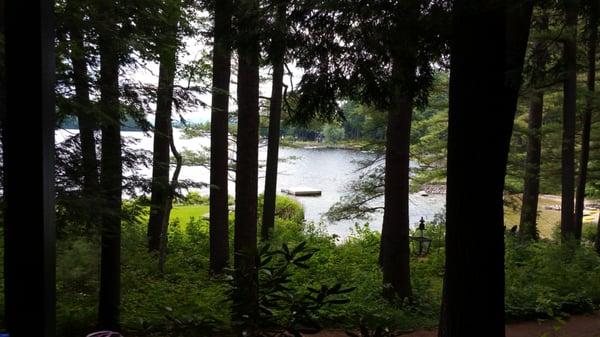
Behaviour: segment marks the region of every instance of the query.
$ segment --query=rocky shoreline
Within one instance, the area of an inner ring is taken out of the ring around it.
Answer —
[[[426,184],[421,186],[421,190],[427,193],[428,194],[446,194],[446,185],[444,184]]]

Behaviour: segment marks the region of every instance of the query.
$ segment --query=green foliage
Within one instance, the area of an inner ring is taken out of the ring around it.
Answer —
[[[597,224],[593,223],[595,224],[584,224],[582,230],[582,237],[583,239],[588,241],[588,242],[592,243],[596,242],[598,234],[598,228]]]
[[[296,200],[290,197],[281,195],[276,195],[275,213],[276,221],[283,222],[289,222],[297,224],[301,224],[304,220],[304,210],[302,205]],[[260,194],[258,200],[258,218],[260,222],[262,220],[262,216],[264,201],[264,194]]]
[[[352,292],[355,288],[343,288],[341,283],[337,283],[332,286],[322,284],[316,288],[306,286],[302,289],[298,287],[289,287],[296,269],[309,269],[308,262],[316,251],[307,247],[306,242],[302,242],[290,249],[286,243],[282,244],[280,249],[272,249],[269,244],[263,246],[260,252],[260,261],[258,273],[259,279],[259,317],[257,322],[242,321],[237,323],[242,331],[255,336],[299,336],[303,333],[316,333],[322,329],[320,322],[320,312],[325,308],[332,305],[339,305],[348,303],[348,299],[339,296]],[[232,287],[234,286],[233,278],[231,278]]]
[[[123,329],[126,334],[140,336],[152,335],[158,331],[163,335],[179,336],[194,332],[194,337],[204,330],[208,321],[215,321],[222,330],[228,327],[228,312],[223,309],[224,294],[227,287],[220,282],[212,279],[207,273],[208,259],[208,223],[192,219],[184,227],[176,222],[171,224],[169,235],[169,254],[166,262],[165,273],[161,275],[158,271],[156,256],[148,254],[146,244],[146,230],[144,224],[130,223],[123,223],[122,258],[122,321]],[[96,320],[98,279],[99,242],[83,237],[72,237],[60,242],[58,248],[57,284],[58,300],[58,331],[61,336],[79,336],[93,326]]]
[[[179,195],[175,198],[174,202],[177,204],[186,205],[206,205],[210,202],[209,201],[208,197],[202,196],[199,192],[191,191],[184,195]]]
[[[434,239],[430,253],[425,259],[411,258],[411,274],[414,297],[409,303],[393,303],[384,298],[382,277],[378,264],[380,234],[370,229],[368,225],[356,225],[350,236],[343,241],[327,233],[322,225],[303,222],[303,209],[294,199],[278,195],[276,223],[270,246],[278,249],[265,248],[262,252],[260,277],[264,328],[279,333],[313,327],[342,328],[352,331],[361,326],[363,336],[385,335],[408,330],[434,327],[438,322],[443,280],[445,253],[443,237],[445,220],[441,217],[426,226],[425,235]],[[164,274],[159,274],[156,256],[147,252],[145,222],[123,222],[122,252],[122,321],[125,334],[132,336],[202,336],[212,334],[227,334],[231,329],[230,315],[231,307],[226,296],[231,287],[220,277],[208,275],[209,238],[208,221],[190,218],[190,213],[175,217],[169,228],[169,247]],[[600,258],[587,243],[571,247],[548,241],[525,244],[508,234],[506,241],[506,312],[508,317],[519,319],[556,316],[566,313],[586,312],[595,309],[600,303]],[[92,329],[96,319],[100,240],[93,237],[71,234],[60,239],[57,248],[58,331],[61,337],[83,336]],[[345,287],[356,288],[350,292],[344,291]]]
[[[534,243],[523,243],[508,235],[506,243],[506,312],[508,317],[517,318],[552,317],[559,314],[588,312],[594,310],[600,302],[600,258],[592,248],[586,245],[563,245],[550,241],[541,241]]]
[[[335,144],[340,141],[344,139],[344,129],[340,126],[332,123],[328,123],[323,126],[322,133],[324,137],[325,142],[332,144]]]

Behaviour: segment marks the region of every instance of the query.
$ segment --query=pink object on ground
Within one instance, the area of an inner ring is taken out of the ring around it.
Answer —
[[[90,334],[89,334],[85,337],[123,337],[120,333],[112,331],[97,331],[99,332],[94,332]]]

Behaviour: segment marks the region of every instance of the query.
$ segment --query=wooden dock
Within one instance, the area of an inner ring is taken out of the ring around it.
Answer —
[[[322,191],[317,189],[303,186],[299,186],[297,187],[293,187],[282,189],[281,192],[284,193],[291,195],[298,196],[320,196],[322,195]]]

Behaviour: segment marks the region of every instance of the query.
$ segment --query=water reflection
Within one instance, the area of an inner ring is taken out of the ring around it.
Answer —
[[[364,160],[373,158],[373,154],[358,151],[342,149],[327,149],[281,148],[279,157],[290,159],[280,162],[278,172],[278,192],[283,188],[298,186],[307,186],[322,190],[322,197],[294,197],[304,206],[306,221],[323,222],[329,233],[338,235],[342,238],[347,237],[354,226],[355,221],[342,221],[331,223],[323,218],[323,214],[344,195],[348,183],[358,177],[359,162]],[[421,216],[430,221],[437,212],[441,211],[445,202],[445,195],[435,195],[423,196],[413,193],[410,197],[409,213],[411,225],[416,225]],[[185,149],[197,151],[209,146],[211,141],[208,137],[192,139],[182,139],[181,130],[175,129],[174,133],[177,147],[181,151]],[[189,179],[199,182],[209,182],[209,172],[206,167],[183,167],[180,175],[180,179]],[[130,137],[140,140],[136,147],[141,149],[152,150],[153,140],[151,136],[145,136],[140,132],[128,132],[122,132],[123,137]],[[361,224],[369,222],[371,228],[380,231],[383,213],[374,213],[368,221],[362,220],[356,221]],[[60,142],[69,136],[76,134],[77,130],[57,130],[56,135],[56,141]],[[258,189],[261,194],[264,189],[264,170],[261,170]],[[140,168],[138,173],[145,176],[151,176],[151,168]],[[260,160],[266,160],[266,147],[261,147],[259,154]],[[230,181],[229,186],[230,195],[235,192],[235,183]],[[383,198],[372,201],[377,206],[383,205]],[[208,187],[200,190],[207,195]]]

